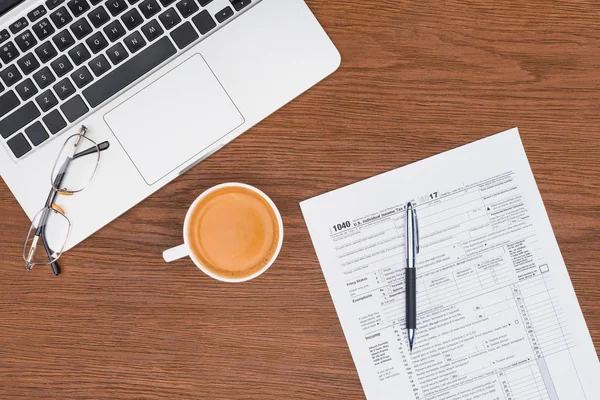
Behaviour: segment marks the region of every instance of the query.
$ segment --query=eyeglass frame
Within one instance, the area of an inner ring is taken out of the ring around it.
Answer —
[[[98,144],[88,138],[94,145],[88,149],[78,153],[74,153],[81,139],[80,137],[73,146],[73,154],[67,158],[59,170],[54,181],[50,180],[52,185],[45,204],[45,206],[39,211],[43,213],[35,230],[33,242],[27,257],[25,256],[29,235],[24,245],[23,252],[23,257],[26,264],[26,270],[29,271],[37,264],[30,262],[37,247],[37,242],[41,240],[50,262],[50,265],[55,276],[57,276],[62,272],[57,261],[62,253],[62,248],[58,257],[53,260],[52,252],[46,238],[46,227],[49,216],[52,211],[57,212],[63,216],[69,223],[69,228],[66,241],[68,241],[70,230],[70,221],[65,215],[61,208],[54,205],[54,203],[58,194],[69,195],[82,191],[85,187],[78,191],[71,192],[58,190],[72,161],[78,158],[88,155],[98,153],[98,164],[100,161],[100,153],[110,147],[109,141],[105,141]],[[83,124],[80,129],[79,133],[69,136],[65,141],[65,146],[72,137],[76,136],[85,137],[88,130]],[[51,174],[51,179],[54,173],[58,162],[58,158]],[[93,180],[97,170],[97,168],[89,181]]]

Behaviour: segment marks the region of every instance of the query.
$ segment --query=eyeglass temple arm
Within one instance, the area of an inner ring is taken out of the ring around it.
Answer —
[[[74,155],[73,158],[74,159],[91,154],[93,154],[97,152],[96,148],[95,146],[80,152]],[[105,150],[109,148],[110,146],[109,141],[105,141],[97,145],[97,147],[100,152]]]
[[[43,245],[48,256],[49,260],[52,260],[52,251],[49,247],[46,240],[45,229],[44,229],[42,233],[41,238]],[[51,261],[50,265],[55,276],[58,276],[61,272],[60,266],[59,265],[57,261]]]
[[[53,273],[57,276],[62,272],[57,261],[52,261],[52,251],[47,242],[45,229],[49,213],[47,209],[51,207],[56,197],[57,192],[54,188],[59,186],[62,182],[67,168],[70,163],[70,160],[66,160],[59,171],[47,198],[46,205],[46,210],[41,218],[35,234],[36,236],[40,237],[45,250],[50,262]]]
[[[54,188],[59,186],[62,182],[63,177],[64,179],[65,172],[68,166],[69,162],[68,159],[61,167],[54,182],[53,181],[53,186],[50,191],[45,204],[45,208],[50,208],[56,198],[57,192]],[[48,218],[48,213],[49,212],[45,211],[41,218],[35,233],[36,236],[42,236],[42,234]]]

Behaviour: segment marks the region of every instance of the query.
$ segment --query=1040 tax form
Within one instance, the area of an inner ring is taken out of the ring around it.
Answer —
[[[367,399],[468,400],[600,400],[600,365],[519,136],[516,128],[311,199],[300,204]],[[404,206],[409,201],[416,205],[419,222],[421,250],[417,259],[417,330],[414,351],[409,353],[405,328],[404,247]]]

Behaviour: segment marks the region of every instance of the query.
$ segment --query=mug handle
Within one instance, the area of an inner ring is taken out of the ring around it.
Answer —
[[[186,244],[182,244],[180,245],[164,251],[163,254],[163,259],[167,262],[171,262],[179,259],[189,255],[189,249],[187,245]]]

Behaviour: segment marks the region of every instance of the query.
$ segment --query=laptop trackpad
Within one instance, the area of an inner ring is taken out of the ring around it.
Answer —
[[[244,123],[244,119],[202,57],[196,54],[105,115],[105,120],[147,183],[153,184],[207,148],[213,143]]]

